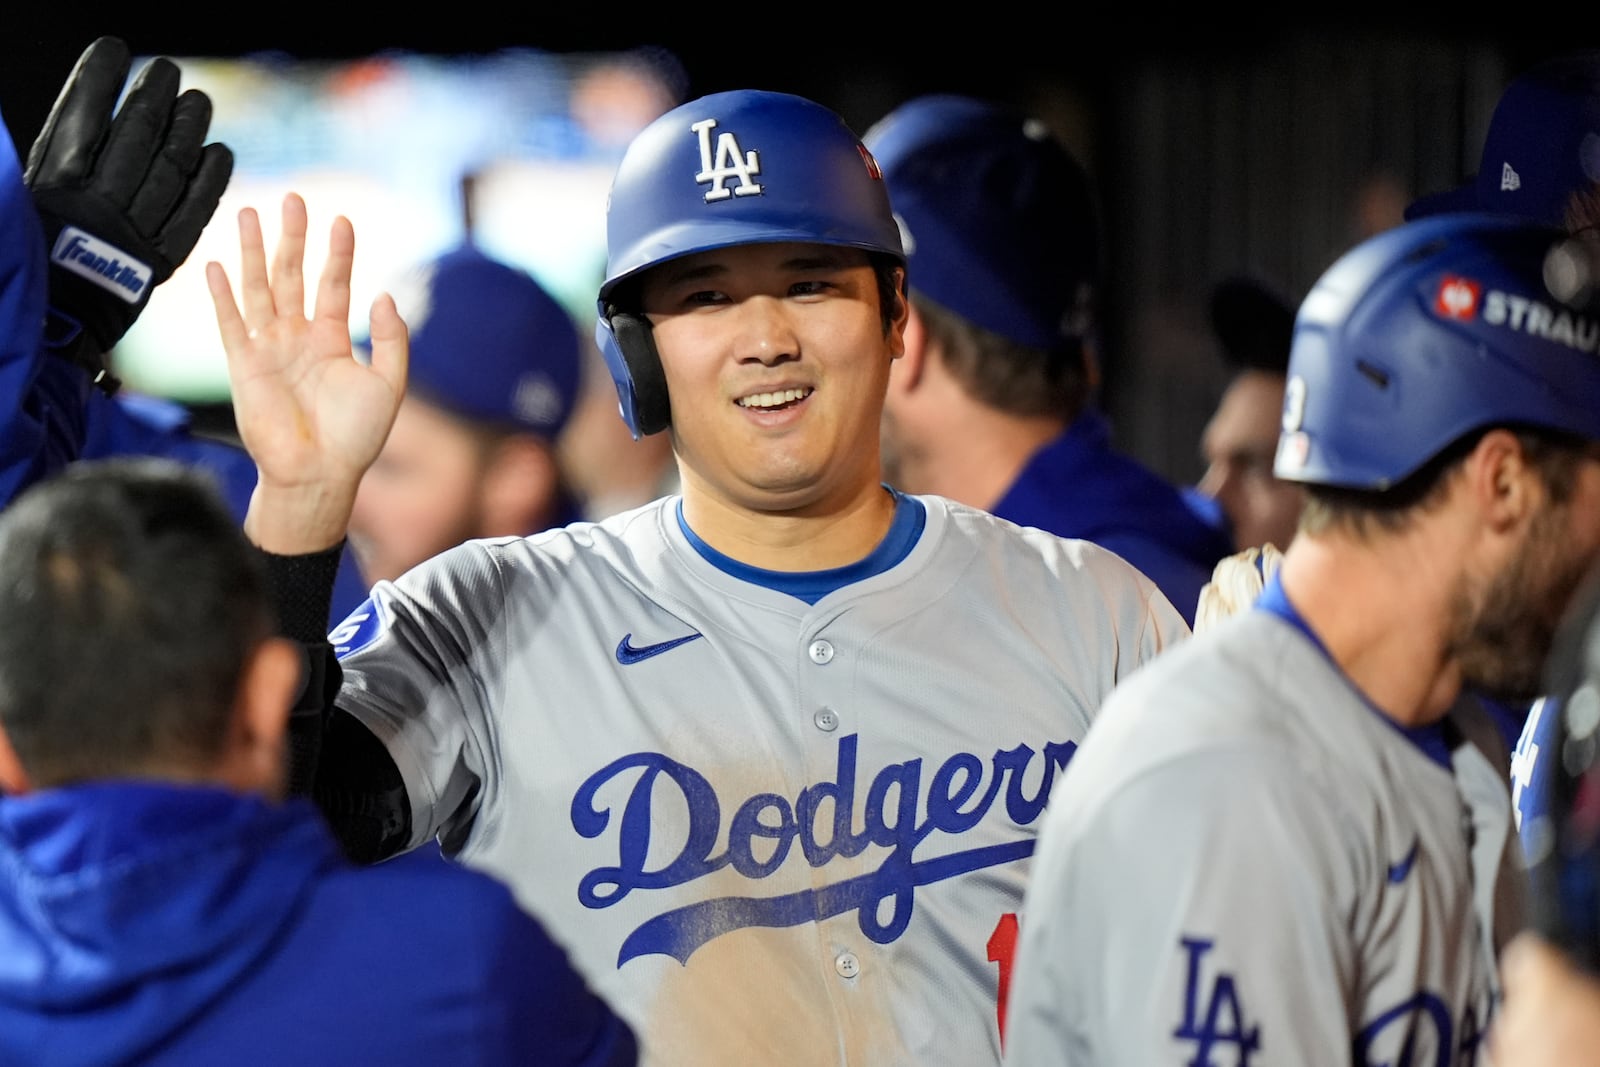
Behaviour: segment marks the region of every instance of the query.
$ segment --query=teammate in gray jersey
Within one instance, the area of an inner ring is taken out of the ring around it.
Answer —
[[[505,879],[640,1034],[645,1059],[660,1064],[992,1064],[1000,1061],[1000,1004],[1040,812],[1112,686],[1189,630],[1156,586],[1116,555],[941,499],[903,494],[881,483],[878,428],[890,365],[905,347],[905,258],[877,163],[836,114],[795,95],[737,90],[685,103],[642,131],[624,156],[609,194],[607,275],[600,290],[598,339],[616,381],[621,414],[635,436],[671,432],[683,492],[607,519],[525,537],[468,542],[375,589],[371,601],[334,632],[344,682],[322,746],[316,794],[351,850],[372,859],[439,839],[448,854]],[[305,205],[291,196],[270,277],[254,213],[242,213],[241,309],[219,264],[209,266],[241,430],[262,471],[247,531],[301,587],[342,537],[356,480],[376,452],[404,379],[405,331],[386,299],[374,306],[372,366],[352,362],[344,335],[351,232],[338,222],[315,316],[305,320],[300,278]]]
[[[1469,214],[1408,224],[1357,245],[1326,272],[1298,309],[1275,473],[1308,487],[1299,533],[1253,608],[1208,627],[1118,688],[1049,803],[1024,913],[1007,1037],[1009,1065],[1480,1064],[1497,997],[1495,954],[1524,921],[1523,873],[1515,860],[1504,741],[1465,685],[1511,701],[1532,695],[1566,601],[1600,548],[1600,365],[1594,356],[1595,319],[1561,306],[1546,289],[1542,266],[1562,231]]]

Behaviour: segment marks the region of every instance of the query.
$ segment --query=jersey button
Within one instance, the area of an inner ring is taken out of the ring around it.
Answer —
[[[811,644],[808,650],[809,657],[815,663],[820,665],[827,664],[833,658],[834,650],[830,642],[824,639],[818,639]]]
[[[814,722],[817,728],[825,732],[831,732],[835,730],[838,724],[838,718],[831,708],[824,707],[816,712],[814,716]]]
[[[860,970],[860,962],[854,954],[847,951],[837,956],[835,960],[835,969],[840,976],[847,979],[852,979],[858,975]]]

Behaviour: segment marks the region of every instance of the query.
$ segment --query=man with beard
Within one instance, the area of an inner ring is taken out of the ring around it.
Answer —
[[[1516,863],[1503,740],[1473,692],[1516,704],[1539,692],[1540,670],[1570,595],[1600,551],[1600,322],[1561,303],[1546,286],[1544,266],[1564,231],[1488,215],[1459,215],[1409,223],[1357,245],[1330,268],[1305,299],[1297,317],[1275,473],[1308,489],[1298,532],[1255,606],[1208,628],[1119,686],[1049,802],[1022,921],[1008,1031],[1010,1063],[1294,1062],[1300,1064],[1472,1062],[1497,1002],[1496,954],[1524,922],[1523,873]]]

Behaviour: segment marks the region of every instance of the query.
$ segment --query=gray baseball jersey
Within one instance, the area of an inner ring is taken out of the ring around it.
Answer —
[[[505,880],[640,1035],[648,1061],[669,1064],[981,1064],[999,1061],[997,999],[1045,797],[1114,683],[1189,630],[1152,583],[1115,555],[936,498],[901,498],[901,516],[925,514],[897,562],[806,603],[730,561],[713,562],[682,528],[675,496],[611,518],[526,537],[470,542],[375,590],[371,606],[335,634],[346,676],[339,702],[383,740],[407,782],[416,845],[437,834],[446,851]]]
[[[1484,1064],[1481,1040],[1496,1000],[1495,953],[1522,921],[1521,870],[1515,865],[1503,742],[1482,707],[1463,699],[1438,729],[1404,731],[1366,701],[1300,625],[1259,606],[1199,634],[1127,682],[1112,697],[1049,804],[1023,916],[1007,1033],[1006,1064],[1257,1065]]]

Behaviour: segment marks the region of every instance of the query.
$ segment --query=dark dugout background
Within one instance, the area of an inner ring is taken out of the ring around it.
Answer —
[[[987,9],[844,5],[711,4],[637,10],[630,7],[455,4],[428,8],[420,19],[392,7],[209,6],[204,16],[178,9],[13,8],[0,23],[0,107],[23,154],[82,47],[101,32],[122,35],[137,54],[233,56],[274,50],[305,58],[359,57],[390,48],[459,55],[521,46],[568,53],[660,45],[682,61],[689,97],[736,87],[801,92],[835,109],[860,131],[911,94],[932,91],[970,92],[1022,105],[1053,126],[1088,166],[1102,196],[1109,273],[1102,303],[1106,361],[1102,398],[1122,446],[1178,482],[1199,476],[1198,439],[1226,375],[1205,306],[1212,286],[1229,273],[1252,273],[1296,302],[1331,260],[1357,240],[1397,222],[1408,199],[1458,183],[1473,172],[1493,104],[1509,78],[1540,58],[1595,44],[1527,5],[1500,11],[1494,23],[1467,24],[1463,9],[1319,19],[1274,9],[1210,9],[1203,18],[1145,10],[1002,6]]]

